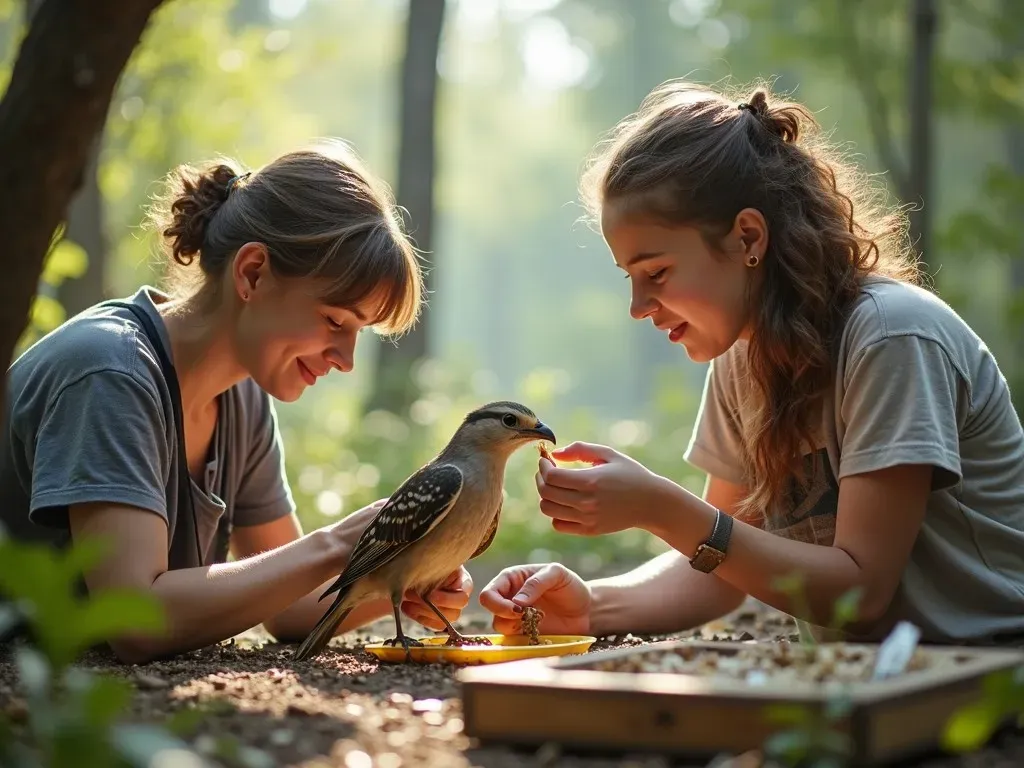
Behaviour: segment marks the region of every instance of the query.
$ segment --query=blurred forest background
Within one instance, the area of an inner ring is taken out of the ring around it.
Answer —
[[[1001,0],[412,0],[169,0],[158,9],[120,82],[84,185],[73,202],[63,239],[49,258],[23,347],[85,306],[162,280],[153,242],[140,229],[145,207],[169,168],[226,153],[253,168],[316,137],[344,137],[395,188],[419,246],[430,252],[431,305],[419,330],[395,346],[363,334],[353,375],[332,375],[294,404],[278,404],[290,478],[306,529],[333,521],[385,495],[443,444],[466,411],[489,399],[517,399],[533,407],[564,443],[583,439],[611,444],[698,492],[704,478],[682,461],[705,372],[651,327],[628,317],[628,288],[599,237],[582,220],[575,189],[583,161],[595,142],[660,82],[674,78],[737,85],[764,78],[813,108],[822,124],[888,186],[894,202],[925,203],[913,219],[914,232],[937,291],[970,321],[995,352],[1019,399],[1024,379],[1020,332],[1024,278],[1020,221],[1024,202],[1024,4]],[[555,558],[590,574],[630,565],[662,548],[645,534],[627,532],[597,540],[555,534],[537,508],[535,452],[524,449],[509,464],[504,522],[485,562],[490,566]],[[4,87],[35,0],[0,0],[0,87]]]

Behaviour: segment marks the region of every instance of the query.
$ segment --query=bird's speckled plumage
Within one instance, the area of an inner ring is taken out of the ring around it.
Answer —
[[[345,617],[361,602],[381,597],[391,599],[396,623],[396,641],[408,647],[399,616],[399,607],[407,589],[426,597],[468,560],[484,552],[493,540],[500,516],[505,466],[510,455],[525,443],[538,440],[556,441],[554,435],[527,406],[508,401],[495,401],[468,413],[443,451],[403,482],[362,533],[345,570],[320,599],[337,592],[336,600],[294,654],[297,661],[316,655],[326,646]],[[464,639],[449,624],[448,630],[453,642]]]

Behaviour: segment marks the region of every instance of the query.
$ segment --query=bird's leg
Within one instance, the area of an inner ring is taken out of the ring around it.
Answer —
[[[443,613],[430,601],[425,594],[420,597],[435,613],[443,622],[449,635],[449,639],[445,645],[449,645],[460,646],[466,644],[475,644],[492,645],[491,641],[485,637],[471,637],[465,636],[458,632]]]
[[[392,639],[384,641],[384,645],[390,645],[395,646],[401,644],[406,653],[406,662],[411,662],[410,646],[423,647],[423,642],[407,637],[403,630],[400,615],[400,602],[393,602],[393,610],[396,627],[396,637]]]

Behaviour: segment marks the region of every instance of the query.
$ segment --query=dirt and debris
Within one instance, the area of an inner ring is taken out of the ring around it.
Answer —
[[[762,644],[752,643],[741,648],[687,644],[674,649],[660,649],[631,655],[627,658],[605,660],[587,667],[604,672],[694,674],[706,678],[719,678],[772,686],[799,683],[865,683],[871,680],[877,656],[877,648],[844,644],[809,646],[787,643]],[[932,653],[927,648],[916,648],[903,674],[963,663],[971,657]]]
[[[139,666],[120,665],[109,654],[91,653],[80,665],[132,680],[137,692],[130,711],[133,719],[172,725],[217,765],[244,768],[404,768],[539,768],[668,768],[672,766],[708,766],[708,762],[673,761],[658,755],[571,755],[552,743],[533,750],[479,744],[464,735],[459,687],[451,665],[385,664],[361,649],[364,643],[384,640],[392,625],[382,622],[338,640],[318,658],[305,662],[292,661],[293,646],[276,645],[254,631],[222,645]],[[726,619],[674,637],[730,641],[797,642],[789,618],[746,605]],[[1024,765],[1024,737],[1010,733],[984,752],[964,757],[942,757],[905,764],[929,768],[994,768]],[[0,707],[15,715],[22,704],[7,656],[0,660]],[[641,645],[664,637],[622,636],[601,638],[592,649]],[[461,622],[460,632],[489,632],[488,623],[479,614]]]

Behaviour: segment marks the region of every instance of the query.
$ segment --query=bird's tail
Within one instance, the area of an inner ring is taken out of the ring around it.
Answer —
[[[352,610],[352,606],[343,606],[349,590],[347,589],[340,593],[332,605],[297,649],[293,657],[297,661],[302,661],[317,655],[325,648],[333,637],[337,628]]]

